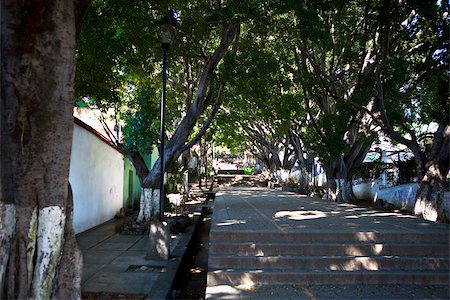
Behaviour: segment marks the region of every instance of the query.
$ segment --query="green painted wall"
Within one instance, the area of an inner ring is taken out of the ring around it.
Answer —
[[[124,177],[123,200],[123,206],[129,208],[133,207],[133,203],[135,199],[139,200],[140,194],[140,184],[138,176],[136,175],[136,171],[134,167],[128,158],[124,157]]]
[[[152,168],[156,161],[159,157],[159,154],[158,147],[154,145],[152,149],[152,153],[151,154],[149,158],[148,156],[149,161],[146,160],[146,163],[152,167],[150,168]]]
[[[137,175],[136,176],[136,171],[130,160],[126,157],[124,157],[124,177],[123,200],[123,206],[129,208],[133,207],[133,203],[135,199],[139,201],[141,191],[141,187],[139,179]],[[158,150],[156,146],[154,146],[151,154],[143,155],[144,160],[151,169],[158,158]]]

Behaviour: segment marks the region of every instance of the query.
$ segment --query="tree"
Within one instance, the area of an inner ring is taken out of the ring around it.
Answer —
[[[199,78],[198,87],[195,97],[172,136],[169,140],[165,149],[164,161],[165,167],[175,161],[184,152],[197,143],[207,129],[219,107],[222,100],[222,88],[220,87],[215,91],[217,99],[213,102],[213,96],[214,88],[211,80],[215,69],[217,65],[223,57],[229,46],[235,38],[238,31],[239,23],[230,25],[223,23],[223,31],[220,43],[213,55],[208,59]],[[161,172],[159,161],[160,157],[155,165],[143,181],[143,187],[150,189],[153,199],[159,199],[159,187]],[[206,109],[211,103],[215,105],[208,118],[202,126],[202,128],[196,136],[190,140],[190,134],[196,125],[199,118]],[[141,208],[138,220],[148,219],[152,217],[152,213],[148,210]]]
[[[255,28],[247,27],[245,31],[241,33],[241,40],[242,50],[238,52],[232,63],[228,64],[223,76],[228,77],[229,87],[226,91],[227,103],[223,104],[226,108],[226,123],[234,122],[240,130],[233,135],[233,139],[239,139],[245,137],[246,150],[250,151],[266,166],[272,177],[279,179],[280,171],[285,170],[289,171],[297,160],[294,150],[289,142],[288,134],[291,109],[295,104],[291,96],[282,91],[289,88],[289,83],[284,77],[272,47],[262,48],[259,43],[268,32],[255,32]],[[229,125],[225,131],[230,134]]]
[[[373,56],[374,48],[369,46],[377,32],[377,9],[362,1],[349,3],[343,2],[322,2],[318,3],[292,2],[280,4],[274,9],[275,17],[272,17],[271,40],[284,46],[277,51],[278,59],[286,77],[290,79],[292,93],[304,102],[296,108],[302,109],[307,113],[291,119],[295,125],[301,124],[299,133],[305,146],[318,156],[326,170],[329,185],[328,194],[333,200],[346,201],[352,200],[351,185],[352,174],[362,162],[374,137],[370,130],[372,120],[363,110],[351,103],[356,102],[366,106],[370,99],[370,90],[365,89],[365,83],[373,71],[376,64],[367,58]]]
[[[328,171],[329,182],[334,184],[334,197],[349,199],[350,192],[336,195],[336,191],[350,191],[349,187],[352,173],[361,163],[369,148],[372,137],[369,131],[369,121],[363,121],[364,114],[350,102],[357,98],[360,102],[369,101],[364,98],[363,82],[366,74],[372,72],[374,64],[365,62],[365,44],[369,38],[369,32],[374,26],[353,26],[351,32],[347,32],[348,24],[369,23],[370,19],[364,19],[364,10],[355,4],[350,6],[340,3],[336,6],[325,3],[308,4],[302,3],[269,3],[251,25],[247,25],[242,34],[241,42],[245,51],[239,51],[228,77],[232,78],[233,90],[235,100],[231,102],[229,111],[236,116],[243,130],[248,136],[254,153],[261,156],[271,170],[279,169],[282,164],[278,156],[280,150],[291,151],[294,156],[284,155],[286,159],[290,157],[300,161],[302,168],[306,170],[303,147],[307,147],[311,157],[318,155]],[[359,76],[353,74],[348,70],[360,70]]]
[[[145,1],[137,1],[127,9],[114,7],[120,5],[113,1],[98,1],[88,16],[88,23],[98,24],[100,28],[95,33],[91,30],[84,32],[87,41],[97,40],[106,41],[112,46],[106,46],[103,53],[89,43],[80,45],[79,55],[85,58],[80,61],[97,61],[93,57],[98,58],[101,63],[100,70],[105,71],[99,73],[91,69],[81,69],[77,78],[79,90],[78,95],[88,97],[96,101],[97,106],[108,105],[123,105],[123,98],[119,92],[125,89],[131,94],[130,99],[138,106],[128,116],[126,143],[121,145],[136,168],[142,186],[141,205],[138,221],[146,221],[158,214],[159,186],[161,173],[159,159],[150,171],[141,155],[142,143],[138,143],[138,136],[143,136],[142,130],[150,131],[152,137],[159,121],[148,113],[142,114],[143,107],[155,107],[154,103],[158,103],[160,79],[159,74],[160,56],[154,54],[161,53],[160,44],[156,34],[158,27],[157,22],[151,22],[158,15],[162,15],[165,9],[158,4]],[[166,168],[200,139],[211,123],[223,99],[223,83],[215,70],[232,44],[236,44],[239,34],[240,22],[235,13],[226,6],[216,6],[209,3],[179,1],[175,3],[179,12],[179,25],[177,29],[177,39],[171,51],[169,73],[169,102],[171,106],[169,120],[170,126],[166,144],[164,162]],[[89,87],[97,82],[103,84],[104,92],[99,95],[98,90]],[[153,143],[152,138],[140,140],[148,145]],[[195,127],[200,127],[195,136],[191,136]],[[90,47],[87,52],[83,46]],[[123,18],[116,16],[117,11]],[[204,113],[210,114],[203,119]],[[196,15],[188,15],[194,11]],[[202,119],[204,124],[198,124]]]
[[[448,55],[448,20],[445,15],[448,11],[448,2],[436,3],[431,1],[426,3],[408,2],[401,6],[396,3],[387,2],[384,7],[380,46],[382,59],[379,64],[376,74],[376,95],[377,113],[375,117],[382,129],[394,140],[405,145],[413,152],[416,163],[417,173],[420,179],[420,186],[416,197],[415,214],[434,221],[438,220],[449,222],[450,218],[450,212],[445,210],[443,201],[443,186],[449,170],[449,140],[450,130],[449,126]],[[435,133],[430,136],[430,132],[421,132],[422,128],[433,123],[437,124]]]
[[[81,298],[81,278],[82,258],[77,248],[72,227],[72,206],[68,179],[73,123],[72,117],[76,34],[89,1],[1,1],[1,27],[1,80],[0,127],[1,131],[0,166],[1,179],[0,194],[0,297],[14,299],[35,298],[39,299],[60,298]]]

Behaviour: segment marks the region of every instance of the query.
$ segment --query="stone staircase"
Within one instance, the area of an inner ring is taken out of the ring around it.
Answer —
[[[336,230],[332,232],[323,230],[288,233],[256,231],[211,231],[210,236],[208,286],[229,285],[282,284],[301,284],[305,285],[330,284],[409,284],[432,285],[448,285],[450,280],[449,269],[449,231],[384,231],[380,232],[368,231],[349,232]]]

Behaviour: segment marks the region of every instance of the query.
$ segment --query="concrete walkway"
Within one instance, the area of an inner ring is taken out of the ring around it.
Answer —
[[[348,204],[338,204],[315,198],[263,188],[227,188],[217,193],[214,205],[210,238],[210,253],[206,297],[210,299],[449,299],[449,273],[448,260],[449,226],[445,224],[436,224],[408,215],[397,212],[380,211]],[[346,252],[342,255],[338,253],[339,249]],[[407,258],[399,257],[406,252]],[[325,251],[320,254],[313,251]]]
[[[379,231],[397,229],[401,231],[411,232],[427,230],[448,232],[449,228],[448,224],[437,224],[409,215],[398,212],[390,212],[377,210],[344,203],[340,204],[316,198],[311,198],[306,196],[274,189],[258,188],[236,188],[223,189],[217,193],[214,208],[212,231],[270,231],[276,233],[283,233],[296,232],[300,230],[317,230],[321,231],[329,229],[336,230],[340,229],[351,232],[364,230]]]
[[[171,258],[167,261],[145,260],[148,241],[148,235],[123,235],[116,232],[116,227],[123,223],[124,219],[116,219],[77,235],[77,240],[83,254],[84,263],[82,285],[83,296],[89,299],[116,299],[120,297],[126,299],[143,299],[147,297],[154,299],[165,299],[170,290],[177,270],[193,232],[194,225],[189,226],[186,233],[172,236],[170,244]]]

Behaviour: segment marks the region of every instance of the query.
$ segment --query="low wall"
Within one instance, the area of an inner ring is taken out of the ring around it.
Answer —
[[[414,209],[416,195],[418,188],[418,184],[416,183],[405,184],[392,187],[384,187],[375,182],[376,183],[364,183],[353,185],[353,192],[356,198],[360,200],[373,201],[374,203],[378,199],[382,199],[384,203],[388,203],[393,205],[398,208],[410,211]]]
[[[382,188],[375,191],[375,199],[382,199],[384,203],[388,203],[393,205],[398,208],[409,211],[413,211],[414,209],[415,201],[418,188],[418,183],[410,183],[412,184],[407,184],[391,187]]]

